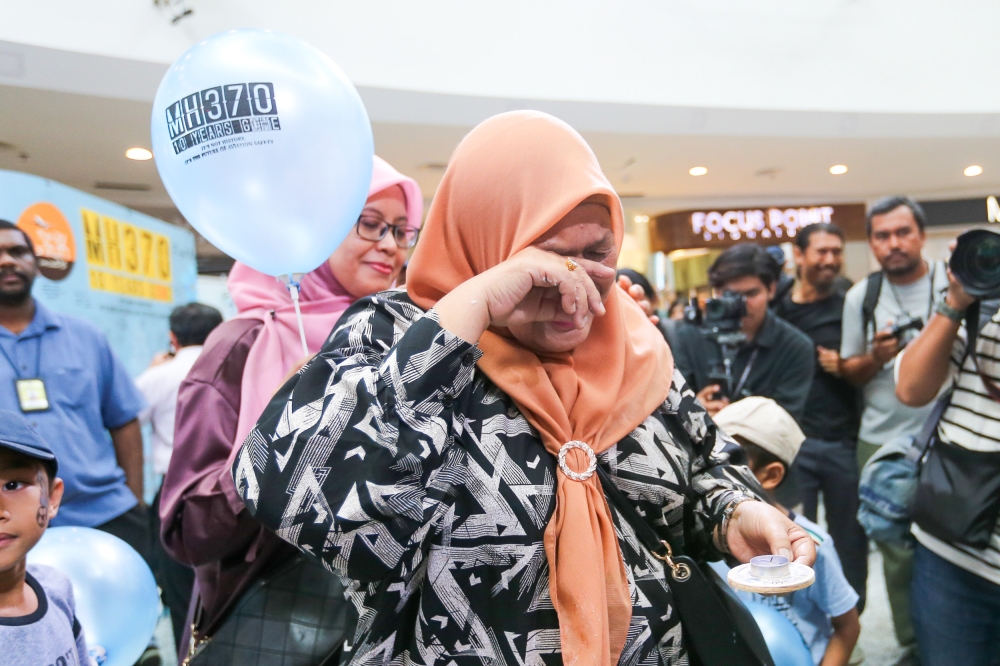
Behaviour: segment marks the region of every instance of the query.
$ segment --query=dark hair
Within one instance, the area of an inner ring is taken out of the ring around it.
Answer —
[[[803,251],[807,250],[809,246],[811,236],[816,233],[825,233],[838,236],[843,242],[845,238],[842,230],[834,224],[826,223],[814,223],[806,226],[798,231],[794,241],[796,246]]]
[[[884,197],[874,203],[869,210],[866,217],[866,234],[869,238],[872,233],[872,218],[878,215],[882,215],[890,212],[901,206],[905,206],[911,211],[920,232],[924,232],[926,223],[926,215],[923,208],[919,203],[908,197],[897,195]]]
[[[208,335],[223,321],[222,315],[216,308],[199,303],[191,303],[179,306],[172,311],[169,318],[170,331],[176,336],[178,344],[182,347],[203,344]]]
[[[34,248],[32,240],[28,234],[14,223],[0,218],[0,230],[14,230],[20,232],[24,238],[27,245],[33,256],[37,256]]]
[[[31,468],[37,465],[44,471],[50,486],[57,477],[57,464],[55,460],[46,460],[27,454],[22,451],[5,447],[3,450],[14,456],[15,464],[25,468]]]
[[[756,473],[756,471],[773,463],[778,463],[782,465],[786,473],[778,485],[782,485],[788,477],[788,465],[774,454],[751,442],[744,437],[739,435],[731,436],[739,443],[747,457],[751,471]]]
[[[633,285],[637,285],[641,286],[645,295],[648,300],[652,301],[656,298],[656,294],[647,278],[635,270],[627,268],[617,269],[616,278],[623,276],[629,278]]]
[[[781,270],[779,264],[767,250],[753,243],[739,243],[725,250],[718,256],[709,269],[708,275],[710,283],[713,288],[721,288],[726,282],[748,276],[756,276],[768,287],[778,280]]]

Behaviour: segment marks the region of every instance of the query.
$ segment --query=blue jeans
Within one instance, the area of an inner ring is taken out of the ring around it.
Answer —
[[[911,611],[916,632],[919,658],[922,666],[1000,666],[1000,586],[955,565],[940,557],[918,543],[915,554],[911,593]]]

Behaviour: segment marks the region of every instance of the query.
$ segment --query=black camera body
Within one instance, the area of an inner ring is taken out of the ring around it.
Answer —
[[[711,397],[712,400],[719,400],[724,397],[731,398],[732,386],[732,378],[731,371],[727,371],[721,364],[712,368],[707,376],[708,385],[715,385],[719,386],[719,390],[714,393]]]
[[[954,276],[962,285],[968,295],[984,300],[1000,298],[1000,234],[986,229],[973,229],[962,234],[958,237],[955,249],[949,261],[949,266]]]
[[[896,318],[890,330],[892,336],[900,339],[909,331],[920,332],[924,326],[924,320],[920,317],[912,317],[906,314],[903,314]]]
[[[721,297],[710,299],[706,302],[701,328],[701,334],[721,347],[722,359],[712,367],[708,374],[708,383],[720,385],[720,391],[712,398],[730,397],[734,389],[733,383],[732,365],[740,348],[747,342],[747,337],[741,330],[742,320],[747,314],[746,300],[744,296],[731,292],[725,292]]]
[[[725,292],[721,297],[709,299],[706,303],[701,329],[704,335],[718,344],[723,345],[739,346],[747,341],[746,336],[741,331],[742,319],[747,315],[746,300],[742,295],[731,292]]]

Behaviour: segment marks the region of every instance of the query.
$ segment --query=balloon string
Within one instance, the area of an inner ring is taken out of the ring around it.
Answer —
[[[296,316],[296,319],[303,351],[303,356],[310,356],[309,352],[306,337],[300,306],[299,290],[301,274],[293,274],[290,279],[288,275],[282,275],[277,278],[286,285],[289,290]]]

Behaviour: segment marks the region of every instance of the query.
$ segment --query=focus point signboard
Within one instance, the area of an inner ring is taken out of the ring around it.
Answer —
[[[865,236],[865,206],[861,204],[833,204],[809,206],[776,206],[756,208],[736,208],[728,210],[692,210],[667,213],[656,218],[650,229],[652,250],[668,252],[679,249],[698,248],[723,248],[741,242],[749,241],[767,245],[779,244],[791,240],[802,227],[817,223],[834,223],[843,230],[847,240],[863,240]]]

